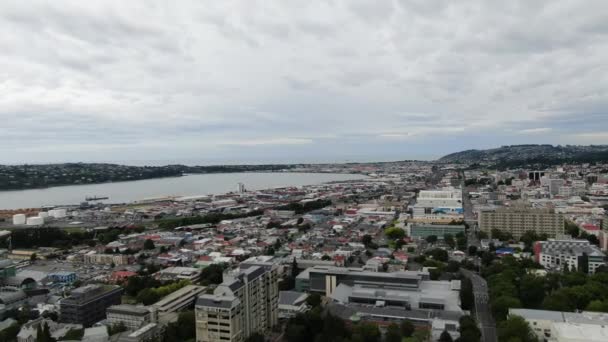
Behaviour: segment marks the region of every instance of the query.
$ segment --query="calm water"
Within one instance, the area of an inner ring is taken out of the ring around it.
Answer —
[[[39,207],[47,205],[59,205],[78,204],[85,200],[85,196],[99,196],[110,197],[104,202],[111,203],[121,203],[130,202],[146,198],[166,196],[170,195],[181,196],[212,194],[221,194],[236,190],[239,182],[244,183],[247,190],[256,190],[287,186],[309,185],[332,181],[360,179],[365,177],[357,175],[305,173],[229,173],[225,174],[205,174],[135,181],[86,185],[63,186],[41,189],[10,191],[0,191],[0,209],[9,209]]]

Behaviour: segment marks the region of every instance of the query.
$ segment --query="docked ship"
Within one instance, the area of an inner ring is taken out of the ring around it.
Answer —
[[[86,199],[84,200],[89,201],[95,201],[106,200],[110,198],[106,196],[88,196],[84,198]]]

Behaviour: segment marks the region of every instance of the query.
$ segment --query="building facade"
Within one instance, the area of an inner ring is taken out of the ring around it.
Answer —
[[[424,239],[429,236],[436,236],[440,239],[443,239],[446,234],[450,234],[454,236],[459,233],[465,233],[465,225],[454,225],[432,224],[412,224],[410,227],[410,232],[409,236],[415,239]]]
[[[493,229],[497,229],[503,232],[511,233],[515,239],[519,239],[526,231],[533,231],[540,235],[545,233],[550,238],[554,238],[559,235],[563,235],[565,223],[563,213],[557,213],[553,210],[549,209],[517,208],[501,208],[493,210],[484,210],[480,212],[479,219],[479,225],[481,230],[489,234]]]
[[[138,306],[126,304],[119,305],[115,305],[108,307],[106,311],[107,317],[107,322],[111,325],[123,324],[130,330],[135,330],[147,324],[155,322],[154,310],[144,306]]]
[[[196,342],[236,342],[243,341],[256,332],[264,334],[278,323],[278,303],[279,293],[278,286],[279,280],[278,265],[271,261],[261,261],[252,257],[240,264],[240,269],[235,272],[231,272],[224,275],[224,281],[214,290],[214,294],[201,295],[196,302]]]
[[[106,319],[106,309],[113,305],[121,304],[122,288],[114,286],[88,285],[76,289],[72,291],[69,297],[65,298],[60,301],[60,321],[66,323],[82,324],[83,326],[88,327],[101,320]]]
[[[592,244],[587,240],[579,240],[571,239],[563,240],[551,239],[547,241],[539,241],[535,243],[534,249],[536,261],[547,269],[562,270],[567,266],[569,270],[578,270],[586,273],[593,274],[599,266],[606,265],[606,256],[599,248]]]

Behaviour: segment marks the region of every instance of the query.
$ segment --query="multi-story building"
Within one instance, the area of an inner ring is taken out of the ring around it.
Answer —
[[[157,302],[150,306],[159,314],[163,314],[167,313],[176,312],[188,307],[191,307],[194,302],[196,301],[197,297],[205,291],[206,287],[202,286],[194,285],[188,285],[166,296]]]
[[[119,305],[115,305],[108,307],[106,311],[107,317],[107,322],[111,325],[115,325],[122,324],[130,330],[135,330],[147,324],[155,322],[155,311],[149,307],[124,304]]]
[[[130,258],[129,256],[120,254],[85,254],[83,258],[85,264],[95,264],[112,265],[110,264],[119,265],[125,265],[129,264]]]
[[[502,208],[491,210],[481,210],[479,217],[479,225],[481,230],[488,233],[495,229],[510,233],[517,239],[521,237],[526,231],[533,231],[539,234],[547,234],[548,237],[553,238],[564,233],[564,214],[558,213],[551,209],[539,209],[523,207],[514,207],[512,208]]]
[[[106,318],[106,309],[112,305],[116,305],[121,303],[122,288],[115,286],[88,285],[76,289],[72,291],[69,297],[65,298],[60,301],[60,321],[66,323],[82,324],[83,326],[88,327],[101,320]]]
[[[536,261],[544,267],[548,269],[561,270],[567,265],[569,270],[578,270],[593,274],[599,266],[606,264],[606,256],[600,249],[586,240],[565,239],[565,240],[551,239],[547,241],[539,241],[535,243],[534,249]]]
[[[409,236],[415,239],[424,239],[429,236],[433,235],[438,237],[439,239],[443,239],[446,234],[450,234],[453,236],[459,233],[465,233],[465,225],[456,225],[434,224],[426,224],[422,223],[420,224],[412,224],[409,229],[410,233]]]
[[[437,340],[442,332],[446,330],[451,334],[453,339],[458,338],[459,319],[464,313],[461,308],[459,299],[460,281],[434,281],[428,280],[429,274],[425,272],[407,271],[401,271],[388,273],[380,272],[371,272],[358,268],[322,267],[313,267],[301,273],[296,279],[296,288],[318,293],[327,296],[332,302],[329,307],[331,312],[345,319],[356,317],[363,320],[373,321],[383,325],[406,320],[432,329],[433,340]]]
[[[420,191],[417,198],[416,203],[412,208],[413,219],[432,220],[459,220],[463,218],[462,197],[462,193],[460,190],[452,189],[453,190],[441,191],[430,190],[426,191]]]
[[[279,278],[278,265],[268,259],[250,258],[240,264],[239,270],[224,274],[224,281],[214,290],[214,294],[201,295],[196,302],[196,342],[233,342],[243,341],[256,332],[265,333],[278,323],[278,299],[279,295],[278,286]]]

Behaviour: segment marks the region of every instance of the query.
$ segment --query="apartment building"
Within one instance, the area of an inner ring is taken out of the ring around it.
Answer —
[[[459,233],[465,233],[465,225],[454,225],[419,223],[421,224],[412,224],[409,228],[409,236],[414,239],[424,239],[431,235],[436,236],[440,239],[443,239],[446,234],[450,234],[454,236]]]
[[[591,274],[595,273],[596,269],[600,266],[606,264],[606,256],[597,246],[593,245],[587,240],[563,239],[551,239],[547,241],[539,241],[535,243],[534,249],[536,261],[547,269],[562,270],[567,265],[569,270],[579,270]]]
[[[479,225],[481,230],[489,234],[494,229],[498,229],[504,232],[508,232],[512,234],[514,238],[518,239],[527,231],[534,231],[538,234],[547,234],[548,237],[553,238],[564,233],[564,215],[561,213],[557,213],[552,209],[540,209],[524,207],[515,207],[513,208],[500,208],[492,210],[484,210],[480,212],[479,219]]]
[[[278,265],[268,258],[249,258],[241,264],[238,270],[224,274],[224,281],[215,289],[213,294],[200,295],[195,305],[196,315],[196,342],[236,342],[243,341],[256,332],[263,333],[269,331],[278,321],[278,301],[279,295],[278,284],[279,280]]]
[[[66,323],[82,324],[83,326],[88,327],[101,320],[106,318],[106,309],[113,305],[121,304],[122,288],[117,286],[88,285],[76,289],[72,291],[69,297],[65,298],[60,301],[60,321]]]

